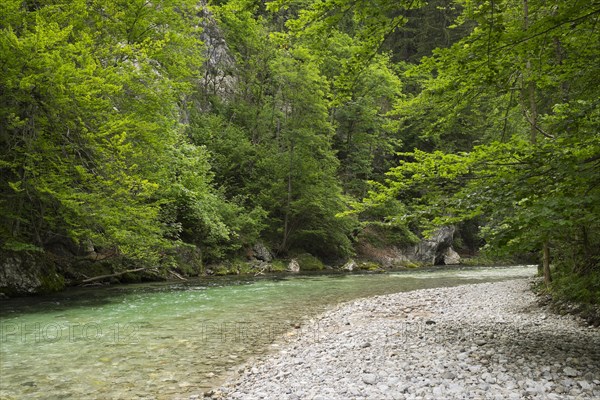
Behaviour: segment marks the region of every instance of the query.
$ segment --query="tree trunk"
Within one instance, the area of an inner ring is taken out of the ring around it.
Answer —
[[[150,269],[150,268],[144,267],[140,268],[131,269],[111,274],[103,275],[85,279],[80,281],[79,284],[84,284],[106,279],[114,277],[117,277],[128,273],[132,273],[139,272]]]
[[[531,60],[527,57],[524,74],[523,75],[523,83],[522,90],[524,113],[527,120],[530,125],[530,142],[535,145],[537,141],[537,127],[538,113],[536,101],[536,86],[535,82],[532,78],[532,69]],[[529,27],[529,13],[528,0],[523,0],[524,24],[524,28],[526,32]]]
[[[543,245],[543,268],[544,282],[547,287],[551,284],[552,280],[550,268],[550,250],[548,241],[545,241]]]
[[[537,140],[537,127],[538,113],[536,99],[536,85],[534,81],[530,77],[530,79],[527,85],[527,94],[529,102],[529,110],[530,136],[530,140],[532,144],[536,144]],[[526,67],[527,72],[527,76],[531,76],[531,71],[532,69],[530,60],[527,60]]]
[[[532,67],[529,55],[526,61],[524,74],[523,78],[524,80],[522,89],[524,114],[530,126],[530,141],[533,145],[537,143],[538,121],[538,112],[536,98],[536,92],[537,90],[536,83],[532,76]],[[542,270],[546,286],[549,286],[552,281],[550,266],[550,255],[549,240],[544,240],[542,247],[543,256],[542,265]],[[529,16],[529,7],[528,0],[523,0],[524,30],[527,31],[530,25]]]
[[[294,146],[293,141],[290,147],[289,166],[287,184],[287,196],[285,209],[284,224],[283,235],[282,242],[280,247],[280,251],[285,251],[288,245],[289,236],[289,232],[292,195],[292,180],[293,164]]]

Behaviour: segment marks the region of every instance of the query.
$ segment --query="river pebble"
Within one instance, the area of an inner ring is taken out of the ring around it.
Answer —
[[[449,288],[421,290],[363,299],[341,305],[306,324],[276,347],[277,352],[256,360],[239,369],[239,375],[211,393],[210,397],[224,399],[377,399],[600,399],[600,329],[581,325],[575,317],[552,314],[538,306],[526,278],[504,282],[467,285]]]

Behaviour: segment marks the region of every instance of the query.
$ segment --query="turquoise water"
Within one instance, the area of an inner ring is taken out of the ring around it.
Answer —
[[[452,268],[373,274],[292,275],[274,277],[199,279],[181,283],[166,283],[77,289],[50,297],[11,300],[0,303],[0,399],[175,399],[201,393],[220,383],[229,371],[252,356],[267,352],[274,339],[289,331],[294,333],[288,340],[294,340],[300,335],[313,335],[317,333],[291,328],[339,303],[362,297],[419,289],[533,276],[535,272],[534,266],[488,268]]]

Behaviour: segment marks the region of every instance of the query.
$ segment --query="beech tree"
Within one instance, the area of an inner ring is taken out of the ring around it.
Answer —
[[[178,239],[181,227],[166,206],[180,197],[169,185],[177,179],[189,194],[188,203],[198,204],[196,197],[214,196],[207,167],[194,164],[196,180],[180,179],[172,165],[187,157],[205,158],[203,148],[193,148],[186,141],[180,117],[182,111],[181,100],[189,94],[202,62],[202,44],[199,38],[199,22],[195,2],[164,1],[156,4],[143,1],[88,1],[6,2],[1,11],[0,53],[2,58],[0,88],[1,195],[0,234],[3,248],[13,250],[40,250],[54,241],[68,240],[116,249],[119,254],[155,262],[169,242],[165,239]],[[228,236],[218,213],[206,213],[204,220],[212,235]],[[222,202],[214,197],[213,204]]]
[[[203,112],[195,115],[192,124],[192,132],[198,143],[206,146],[211,153],[215,170],[223,173],[216,175],[216,181],[229,196],[240,198],[247,208],[264,212],[262,236],[280,256],[306,251],[319,256],[331,258],[351,254],[349,235],[352,229],[352,221],[348,218],[337,218],[336,214],[344,211],[347,207],[337,175],[339,164],[332,147],[334,129],[329,118],[329,86],[319,68],[320,61],[317,55],[301,45],[289,46],[282,36],[272,32],[267,18],[263,16],[264,10],[255,1],[237,0],[212,8],[234,59],[236,81],[231,95],[202,108],[211,108],[212,117]]]
[[[416,199],[401,198],[412,207],[412,213],[398,217],[439,225],[456,222],[475,217],[486,217],[486,222],[482,232],[489,246],[510,251],[542,251],[546,283],[550,283],[551,248],[555,250],[553,260],[573,273],[598,276],[598,255],[589,247],[598,248],[598,167],[598,93],[593,81],[598,72],[599,50],[589,42],[597,43],[599,37],[595,22],[600,9],[586,1],[546,3],[528,0],[496,2],[464,2],[464,14],[458,21],[475,20],[477,24],[470,34],[446,50],[440,49],[408,73],[417,78],[423,90],[399,103],[396,112],[407,130],[419,128],[424,138],[431,138],[436,147],[454,151],[445,153],[416,151],[405,154],[400,166],[391,170],[388,183],[372,193],[366,205],[406,193],[416,194]],[[461,129],[480,133],[476,141],[466,145],[457,140],[450,147],[442,142],[454,139]]]

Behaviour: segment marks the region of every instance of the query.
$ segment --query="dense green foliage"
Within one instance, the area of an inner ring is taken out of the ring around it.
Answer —
[[[456,224],[470,248],[482,244],[492,251],[545,254],[544,261],[556,265],[558,283],[571,276],[598,276],[600,265],[600,149],[597,77],[600,73],[598,23],[600,4],[587,0],[406,1],[322,0],[221,0],[206,4],[197,1],[49,0],[36,2],[8,0],[0,12],[0,244],[5,251],[46,251],[56,242],[68,241],[82,248],[115,253],[131,259],[167,265],[171,247],[197,246],[206,262],[238,257],[260,239],[278,255],[307,254],[340,260],[353,254],[353,237],[367,223],[379,234],[390,232],[383,242],[414,243],[419,235],[442,225]]]
[[[402,121],[401,131],[419,135],[429,144],[425,149],[401,154],[401,164],[389,171],[387,183],[378,186],[358,209],[399,198],[407,207],[403,215],[388,215],[421,226],[436,226],[476,219],[482,226],[481,232],[490,250],[509,252],[536,252],[544,250],[544,264],[554,263],[560,278],[556,286],[564,286],[569,279],[590,284],[582,290],[587,300],[599,301],[597,277],[600,272],[600,150],[598,89],[594,82],[600,71],[599,35],[596,27],[600,6],[584,1],[465,2],[465,11],[458,21],[474,20],[478,24],[470,33],[447,49],[440,49],[407,72],[421,87],[420,91],[398,103],[394,112]],[[550,284],[551,276],[547,270],[546,281]]]
[[[131,258],[156,262],[172,240],[184,235],[209,246],[228,242],[243,223],[234,219],[243,212],[214,189],[206,150],[188,141],[182,121],[182,102],[195,91],[196,79],[203,62],[203,45],[199,37],[199,20],[196,2],[163,1],[159,4],[115,0],[92,2],[6,2],[2,9],[0,47],[2,63],[0,110],[1,174],[0,235],[3,248],[13,250],[42,250],[55,242],[69,239],[82,246],[110,249]]]

